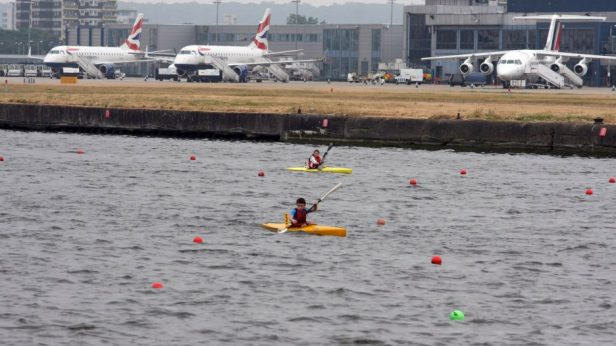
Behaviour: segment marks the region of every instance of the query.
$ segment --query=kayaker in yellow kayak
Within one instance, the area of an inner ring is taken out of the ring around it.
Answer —
[[[318,169],[319,167],[323,162],[320,156],[320,153],[318,149],[315,149],[311,157],[308,159],[307,166],[310,169]]]
[[[306,209],[306,202],[304,198],[298,198],[296,202],[296,208],[292,209],[290,214],[291,216],[291,227],[303,227],[311,224],[307,219],[307,214],[313,212],[317,210],[317,203],[313,204],[310,209]]]

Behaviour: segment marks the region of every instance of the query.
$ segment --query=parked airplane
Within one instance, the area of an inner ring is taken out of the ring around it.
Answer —
[[[580,88],[583,84],[582,77],[588,72],[588,63],[594,60],[616,62],[616,57],[575,53],[559,52],[562,30],[562,22],[606,21],[606,17],[597,17],[573,15],[539,15],[535,16],[514,17],[514,20],[550,20],[551,22],[544,50],[517,50],[475,53],[422,58],[422,60],[457,59],[466,59],[460,66],[459,70],[464,76],[474,72],[474,64],[478,58],[485,58],[479,65],[479,72],[488,75],[493,74],[495,65],[497,77],[509,85],[511,81],[523,80],[534,83],[540,78],[552,85],[559,88],[565,86],[565,78],[572,84]],[[571,71],[564,63],[570,59],[580,59]]]
[[[118,47],[65,46],[57,46],[52,48],[44,58],[44,64],[50,66],[54,73],[61,72],[63,67],[79,67],[88,74],[100,78],[106,77],[111,79],[115,78],[115,73],[116,65],[149,61],[152,59],[145,59],[145,52],[140,51],[140,38],[142,30],[143,18],[143,14],[139,14],[136,19],[134,24],[128,37],[122,45]]]
[[[259,24],[256,34],[251,42],[248,46],[225,46],[203,45],[192,45],[182,48],[175,58],[173,63],[178,70],[178,74],[192,73],[198,70],[210,68],[214,67],[222,71],[223,77],[240,82],[247,82],[249,66],[265,66],[280,80],[286,82],[289,78],[288,74],[278,65],[283,64],[289,64],[289,61],[273,61],[269,59],[270,57],[297,53],[302,50],[296,50],[277,52],[269,52],[268,47],[268,33],[270,28],[271,10],[268,8]],[[295,60],[297,62],[315,62],[321,60],[313,59]]]

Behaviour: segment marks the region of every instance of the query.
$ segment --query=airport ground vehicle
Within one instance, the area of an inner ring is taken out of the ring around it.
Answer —
[[[406,84],[408,85],[413,84],[423,84],[423,69],[400,69],[400,75],[395,78],[395,84]]]
[[[167,80],[167,79],[175,81],[179,81],[179,74],[178,76],[177,71],[174,67],[171,66],[164,68],[159,68],[155,70],[155,79],[160,81]]]
[[[477,71],[476,73],[471,73],[465,76],[459,73],[453,74],[449,77],[449,85],[452,87],[458,85],[462,87],[471,86],[484,86],[487,84],[486,75]]]

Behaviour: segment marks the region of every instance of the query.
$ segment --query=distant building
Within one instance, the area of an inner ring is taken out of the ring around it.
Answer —
[[[16,14],[15,26],[17,30],[24,29],[31,27],[49,32],[60,38],[64,38],[65,31],[69,28],[80,27],[101,27],[107,24],[116,23],[117,0],[16,0]]]
[[[0,28],[11,31],[15,30],[15,3],[9,3],[10,7],[6,10],[4,11],[0,14],[1,18]]]
[[[223,18],[223,24],[226,25],[236,25],[237,23],[237,18],[235,15],[229,14],[225,14]]]
[[[132,25],[134,22],[138,14],[138,10],[133,10],[123,9],[121,10],[117,10],[116,21],[116,23],[121,24],[128,24]],[[147,22],[147,20],[144,21]]]
[[[565,23],[561,45],[561,51],[594,54],[616,54],[616,1],[612,0],[575,1],[569,0],[552,0],[548,1],[528,0],[427,0],[425,5],[404,6],[404,57],[408,65],[432,69],[434,77],[445,80],[452,74],[457,73],[461,62],[453,60],[421,61],[422,57],[504,50],[527,49],[543,49],[549,28],[549,22],[514,21],[512,17],[534,14],[545,14],[564,13],[607,17],[607,22]],[[589,65],[589,71],[584,78],[587,85],[606,85],[606,76],[616,74],[616,66],[609,71],[607,66],[601,66],[598,61],[592,61]]]
[[[346,80],[347,74],[353,72],[363,75],[377,71],[379,63],[392,61],[403,57],[403,26],[397,25],[367,24],[363,25],[345,24],[321,24],[307,25],[272,25],[269,34],[269,47],[271,51],[281,51],[303,49],[302,59],[322,59],[321,79]],[[182,47],[193,44],[232,45],[236,46],[249,45],[255,33],[256,25],[221,25],[217,26],[191,25],[163,25],[145,24],[142,31],[141,44],[143,50],[147,45],[150,50],[174,50],[179,51]],[[75,28],[67,32],[68,44],[118,46],[128,35],[131,25],[110,24],[102,28]]]

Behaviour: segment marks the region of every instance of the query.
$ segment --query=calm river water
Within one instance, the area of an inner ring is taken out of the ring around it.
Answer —
[[[489,154],[385,148],[334,147],[328,157],[331,165],[354,168],[353,175],[290,173],[283,168],[302,164],[314,147],[306,145],[0,131],[0,217],[0,344],[5,345],[249,345],[411,344],[416,345],[614,345],[616,336],[616,184],[607,183],[616,170],[613,159],[516,154]],[[262,222],[282,221],[283,215],[301,195],[313,201],[340,181],[344,186],[320,204],[320,212],[310,215],[318,223],[348,227],[347,238],[272,233],[260,228]],[[457,308],[466,314],[465,321],[449,321],[449,313]],[[443,256],[443,266],[430,264],[433,255]],[[164,289],[151,289],[152,282],[163,282]],[[198,234],[204,238],[203,245],[191,242]],[[419,186],[411,187],[408,179],[416,178]],[[375,224],[380,217],[386,220],[384,227]],[[592,196],[585,195],[586,187],[595,190]]]

